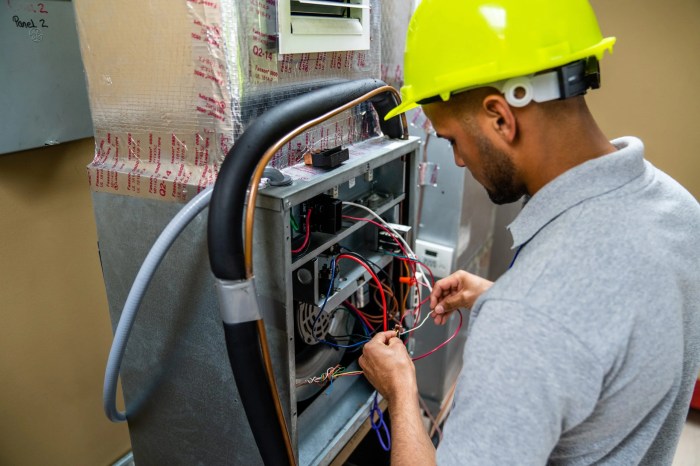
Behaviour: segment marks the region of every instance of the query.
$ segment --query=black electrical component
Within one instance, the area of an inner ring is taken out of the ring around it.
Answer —
[[[345,161],[349,159],[349,151],[346,147],[344,150],[341,146],[338,146],[327,150],[315,153],[313,152],[308,152],[304,156],[305,164],[320,168],[327,168],[329,169],[334,168],[340,165]]]
[[[337,233],[342,227],[342,201],[325,194],[321,194],[309,200],[304,203],[304,212],[313,209],[310,221],[311,231],[333,234]]]

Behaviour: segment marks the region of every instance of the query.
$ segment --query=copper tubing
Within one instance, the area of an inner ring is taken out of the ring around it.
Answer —
[[[276,412],[284,433],[285,445],[290,464],[290,466],[295,466],[296,462],[290,434],[283,412],[281,402],[274,375],[265,328],[264,321],[261,319],[257,321],[257,330],[260,341],[265,369],[270,387],[272,387],[273,397]]]
[[[290,140],[312,127],[369,99],[385,92],[392,92],[400,102],[400,95],[396,89],[387,85],[375,89],[360,97],[337,108],[298,127],[279,140],[266,151],[259,162],[249,186],[249,194],[246,209],[244,255],[247,279],[253,279],[253,238],[254,216],[259,183],[262,178],[264,169],[274,155]],[[291,438],[282,409],[279,393],[272,368],[272,364],[263,320],[258,320],[257,327],[265,368],[273,394],[278,419],[285,433],[285,445],[291,465],[296,464],[292,446]],[[408,137],[407,121],[404,113],[400,115],[402,123],[404,140]]]
[[[336,115],[376,96],[385,92],[392,92],[400,103],[400,94],[396,89],[390,86],[386,85],[377,88],[356,99],[345,104],[321,116],[309,121],[293,130],[279,140],[266,151],[260,160],[257,166],[249,186],[249,193],[246,210],[245,231],[244,258],[247,278],[253,278],[253,241],[254,211],[256,203],[259,182],[262,178],[264,169],[272,158],[285,144],[298,135],[322,122],[327,120]],[[404,131],[404,139],[408,138],[407,129],[407,122],[405,114],[400,114]]]

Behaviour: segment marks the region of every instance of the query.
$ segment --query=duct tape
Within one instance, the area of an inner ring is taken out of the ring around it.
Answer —
[[[221,317],[224,323],[229,324],[234,324],[260,320],[262,318],[259,307],[254,282],[254,278],[239,281],[223,280],[217,279],[215,285],[219,299]]]

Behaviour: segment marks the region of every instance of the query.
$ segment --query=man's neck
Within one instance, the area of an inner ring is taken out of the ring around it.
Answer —
[[[585,105],[583,109],[555,118],[551,115],[538,116],[539,123],[531,134],[523,148],[526,153],[524,159],[523,173],[528,193],[533,195],[551,181],[570,169],[587,161],[617,151],[598,126]]]

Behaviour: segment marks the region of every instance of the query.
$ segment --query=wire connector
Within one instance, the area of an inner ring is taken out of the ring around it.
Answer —
[[[412,276],[411,277],[407,276],[402,276],[400,277],[399,278],[399,282],[403,284],[408,284],[412,286],[416,285],[416,278]]]

